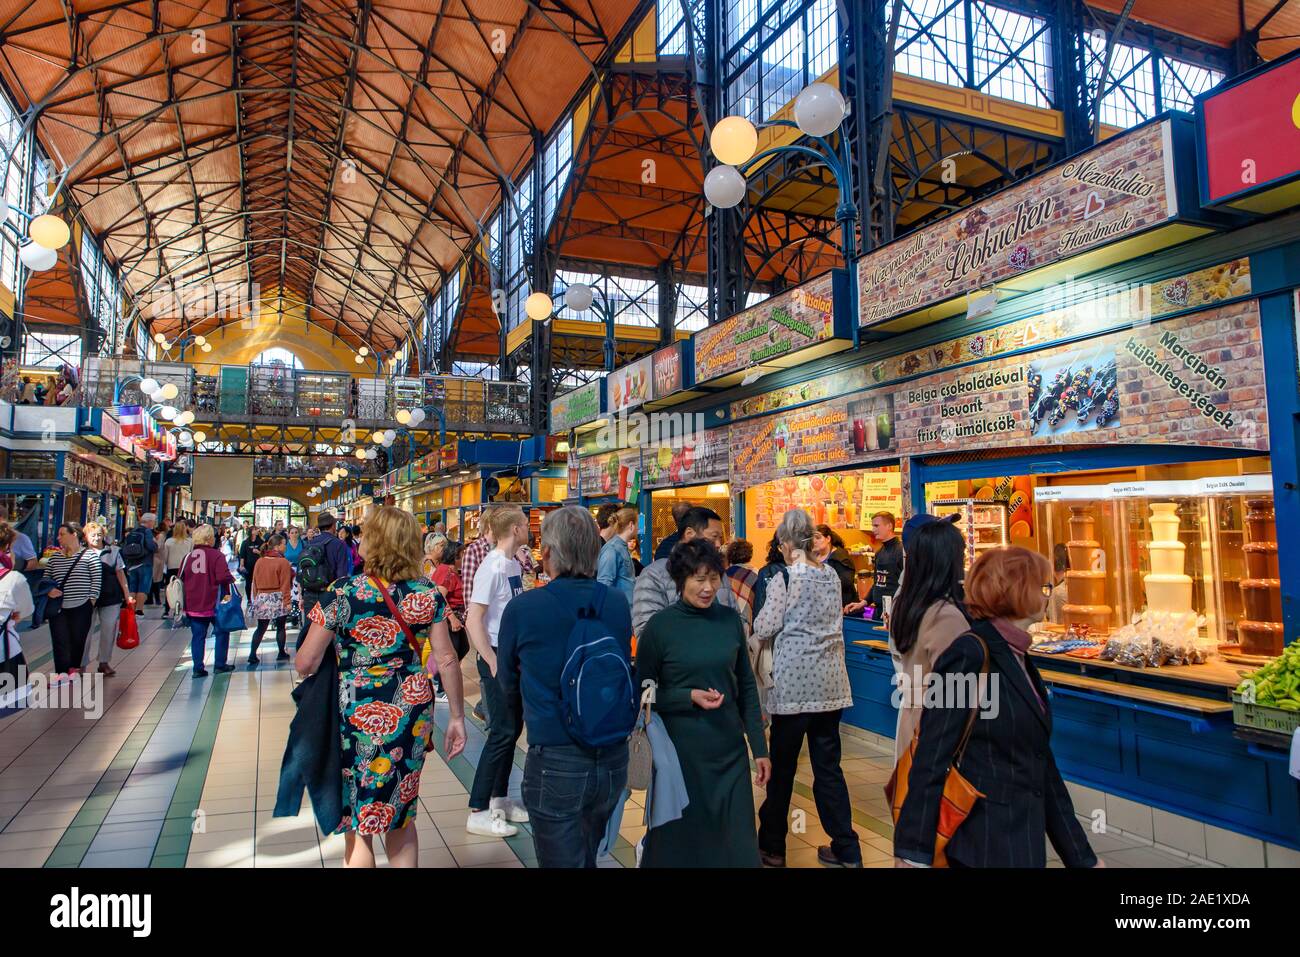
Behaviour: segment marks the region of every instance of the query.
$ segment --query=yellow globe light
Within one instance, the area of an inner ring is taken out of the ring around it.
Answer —
[[[212,347],[211,343],[205,342],[202,345],[202,351],[205,353],[211,352],[213,347]]]
[[[206,344],[206,340],[204,336],[200,335],[195,335],[194,340],[195,344],[201,347]]]
[[[534,292],[528,296],[525,302],[526,315],[531,319],[537,321],[546,320],[553,312],[553,303],[551,297],[543,292]]]
[[[752,122],[743,116],[728,116],[719,121],[714,127],[710,137],[710,147],[713,154],[721,163],[733,166],[741,165],[753,157],[758,146],[758,133]]]
[[[384,431],[375,431],[370,437],[370,441],[376,444],[382,443],[383,439]]]
[[[176,398],[179,393],[178,387],[173,383],[170,382],[163,385],[158,395],[162,400],[170,400]]]
[[[365,449],[358,448],[355,453],[356,458],[363,460],[366,458],[366,453]]]
[[[194,442],[197,444],[205,442],[207,439],[206,433],[202,431],[195,431],[193,434]]]
[[[364,364],[364,358],[359,354],[354,357],[355,364]]]
[[[411,419],[411,413],[405,409],[399,409],[395,416],[396,420],[399,424],[406,425],[410,423]]]
[[[154,341],[160,343],[164,342],[166,339],[165,333],[159,332],[154,335]]]
[[[49,214],[45,214],[32,219],[29,229],[29,236],[33,242],[48,249],[55,250],[60,249],[68,243],[70,238],[70,230],[68,224],[60,217]]]
[[[362,345],[358,350],[358,354],[363,357],[367,356],[369,352],[368,347]]]

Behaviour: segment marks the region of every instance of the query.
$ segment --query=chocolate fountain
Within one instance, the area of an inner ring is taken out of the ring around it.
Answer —
[[[1065,574],[1067,601],[1062,608],[1063,618],[1068,630],[1086,626],[1088,636],[1102,636],[1109,632],[1112,610],[1105,602],[1106,572],[1102,570],[1102,555],[1100,544],[1095,537],[1095,518],[1087,504],[1070,505],[1071,514],[1069,522],[1071,540],[1066,543],[1071,567]]]
[[[1247,575],[1239,582],[1245,616],[1237,620],[1237,633],[1242,653],[1257,656],[1277,656],[1283,651],[1283,632],[1278,555],[1274,509],[1271,499],[1248,499],[1245,519],[1246,543],[1243,547]]]

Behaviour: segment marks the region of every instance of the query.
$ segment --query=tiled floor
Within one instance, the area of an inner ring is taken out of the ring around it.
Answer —
[[[263,652],[261,669],[191,680],[188,629],[170,629],[151,608],[141,627],[142,645],[114,657],[118,675],[105,682],[104,713],[96,720],[77,710],[23,710],[0,718],[0,867],[341,867],[344,838],[320,834],[307,801],[297,818],[272,818],[281,757],[293,711],[291,669]],[[485,739],[482,728],[471,720],[466,753],[449,762],[430,751],[422,777],[418,827],[421,867],[509,867],[536,866],[535,853],[525,825],[518,836],[504,841],[465,833],[467,790]],[[881,789],[889,775],[893,754],[858,737],[845,734],[843,766],[853,798],[855,825],[868,867],[891,867],[892,830]],[[798,772],[787,861],[792,867],[816,867],[816,846],[827,843],[811,799],[811,773],[805,761]],[[1111,867],[1191,866],[1191,862],[1120,835],[1093,835],[1094,845]],[[635,845],[643,835],[640,793],[634,793],[625,812],[619,845],[602,866],[635,866]],[[37,632],[23,636],[32,670],[49,670],[49,637]],[[232,662],[244,662],[249,639],[247,631],[232,640]],[[524,751],[517,751],[511,789],[517,798]],[[476,670],[466,667],[467,697],[477,699]]]

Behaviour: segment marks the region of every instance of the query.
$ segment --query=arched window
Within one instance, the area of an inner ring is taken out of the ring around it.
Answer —
[[[259,354],[253,361],[253,365],[274,365],[279,364],[291,369],[300,370],[305,367],[295,354],[282,347],[272,347]]]

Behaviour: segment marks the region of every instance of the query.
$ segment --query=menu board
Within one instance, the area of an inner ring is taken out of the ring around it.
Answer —
[[[871,530],[871,517],[881,511],[888,511],[897,518],[901,517],[902,505],[901,473],[895,470],[863,473],[860,483],[861,493],[858,528],[862,530]]]
[[[603,379],[598,379],[592,382],[577,388],[553,400],[550,406],[550,429],[552,433],[566,432],[577,426],[592,421],[602,414],[601,401]]]
[[[647,356],[606,375],[606,384],[609,400],[609,411],[615,413],[634,408],[650,399],[653,379],[652,356]]]
[[[740,371],[834,338],[833,273],[829,272],[796,288],[772,297],[753,307],[699,331],[693,336],[695,383],[701,383]]]
[[[684,386],[683,375],[683,344],[679,341],[652,354],[652,394],[655,399],[663,398],[681,390]]]
[[[1088,151],[859,259],[860,325],[867,327],[1012,279],[1020,274],[1135,235],[1168,221],[1178,213],[1172,180],[1172,130],[1168,119],[1121,134]]]

